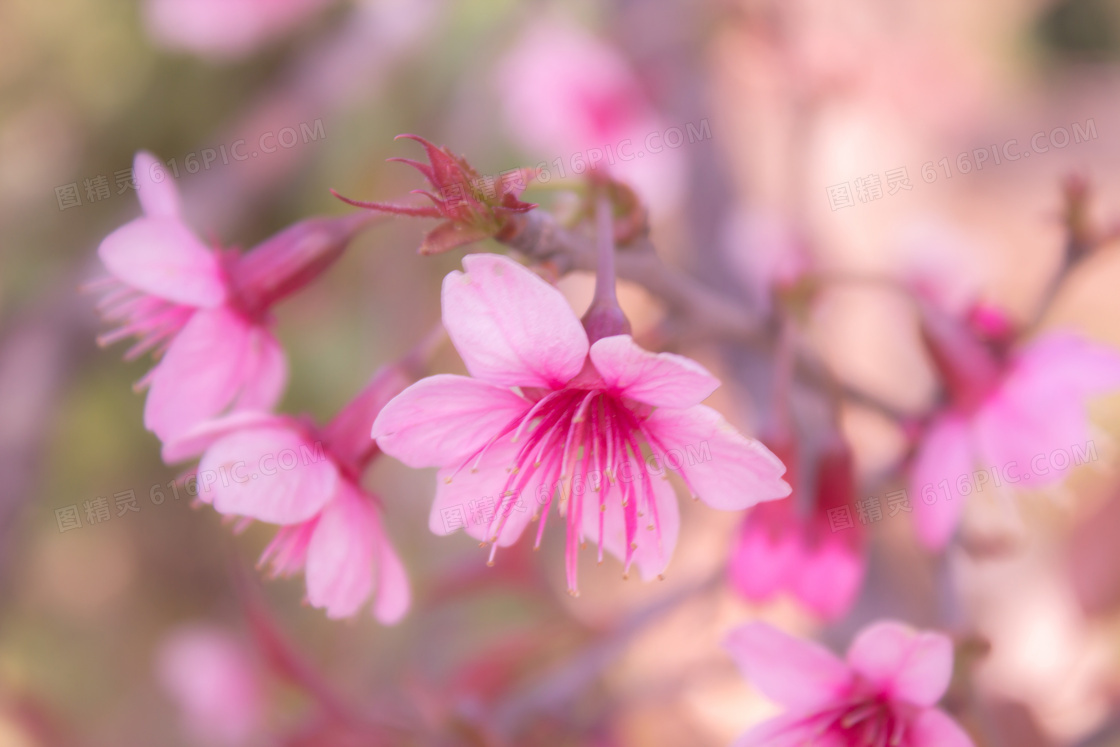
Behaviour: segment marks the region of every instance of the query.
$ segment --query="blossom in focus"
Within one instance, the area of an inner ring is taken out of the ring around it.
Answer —
[[[387,159],[408,164],[421,172],[435,191],[413,190],[429,199],[433,205],[419,207],[358,201],[333,193],[348,204],[385,213],[414,217],[442,219],[441,223],[426,234],[419,250],[421,254],[438,254],[466,244],[500,235],[511,215],[527,212],[537,206],[517,199],[535,173],[530,169],[515,169],[497,176],[482,176],[462,158],[416,135],[401,135],[397,137],[415,140],[424,146],[429,162],[425,164],[411,159],[397,158]]]
[[[293,418],[257,412],[239,412],[204,423],[164,448],[164,461],[176,462],[201,453],[198,469],[199,498],[224,515],[267,522],[281,527],[260,560],[270,564],[275,575],[288,575],[304,570],[308,601],[332,618],[352,617],[373,596],[373,613],[384,625],[398,622],[410,606],[410,594],[405,569],[386,535],[376,497],[362,490],[357,481],[363,457],[336,438],[350,429],[333,424],[320,431],[309,423]]]
[[[744,519],[734,541],[729,562],[729,577],[734,588],[748,600],[759,603],[769,601],[782,592],[789,592],[802,604],[822,619],[834,620],[844,616],[851,607],[861,587],[866,568],[863,530],[859,524],[836,531],[829,519],[829,511],[853,506],[855,486],[851,451],[839,440],[819,457],[812,505],[804,516],[797,505],[802,487],[790,474],[787,478],[795,490],[790,497],[760,504],[752,509]],[[794,464],[792,444],[772,443],[772,450],[787,464]]]
[[[188,625],[175,630],[162,639],[156,657],[156,674],[161,685],[176,703],[182,715],[185,730],[201,745],[220,745],[229,747],[245,744],[260,732],[263,724],[264,696],[262,683],[255,664],[244,643],[219,628],[203,625]]]
[[[843,661],[816,643],[795,638],[761,622],[750,623],[734,630],[724,643],[746,677],[765,696],[786,708],[785,713],[753,728],[735,743],[736,747],[801,747],[808,744],[834,747],[970,747],[974,743],[958,724],[936,706],[948,687],[953,667],[953,643],[942,634],[916,631],[898,622],[884,621],[870,625],[857,635]]]
[[[948,393],[948,406],[932,418],[919,443],[909,479],[919,538],[930,548],[944,547],[960,520],[965,496],[985,488],[996,489],[1043,487],[1062,481],[1075,464],[1077,455],[1092,448],[1086,407],[1090,398],[1120,389],[1120,353],[1067,331],[1048,332],[1017,349],[1007,351],[986,341],[994,326],[990,312],[972,314],[968,323],[943,313],[934,306],[920,301],[923,339]],[[976,471],[983,470],[989,482],[979,483]]]
[[[496,81],[510,135],[527,151],[544,160],[549,179],[578,176],[585,167],[609,163],[614,174],[633,185],[655,213],[670,208],[680,201],[685,164],[674,134],[665,135],[669,128],[651,104],[631,66],[617,50],[574,25],[553,19],[534,21],[502,61]],[[692,122],[700,137],[707,124]]]
[[[153,155],[141,151],[136,157],[133,170],[144,215],[111,232],[99,246],[99,256],[110,275],[90,286],[106,290],[99,307],[106,320],[120,326],[98,339],[101,345],[132,337],[138,340],[126,354],[129,359],[150,351],[160,355],[160,361],[138,385],[149,387],[144,416],[145,426],[165,442],[226,409],[269,409],[277,402],[286,384],[287,366],[283,352],[271,329],[270,305],[306,284],[334,261],[367,218],[353,215],[340,218],[314,218],[295,224],[243,254],[232,250],[214,250],[205,245],[181,219],[178,191]]]
[[[513,544],[536,516],[540,517],[536,540],[538,546],[553,502],[566,520],[566,570],[570,592],[577,593],[577,552],[586,537],[621,560],[628,570],[634,562],[646,580],[663,572],[675,545],[679,528],[679,508],[665,473],[675,469],[692,495],[717,509],[736,510],[790,494],[782,463],[762,445],[737,433],[715,410],[700,404],[720,384],[708,371],[685,356],[641,350],[627,333],[592,340],[560,292],[519,264],[499,255],[477,254],[464,257],[465,272],[454,271],[443,280],[443,323],[471,376],[437,375],[419,381],[392,400],[377,417],[372,432],[382,450],[414,468],[439,467],[436,498],[429,518],[432,531],[444,535],[464,526],[470,535],[498,547]]]
[[[144,7],[145,22],[150,35],[161,45],[171,49],[187,51],[209,58],[223,60],[245,56],[266,42],[291,31],[319,10],[329,4],[332,0],[147,0]]]

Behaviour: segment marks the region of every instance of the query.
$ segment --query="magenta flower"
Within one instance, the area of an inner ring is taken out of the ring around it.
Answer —
[[[930,548],[944,547],[960,520],[965,496],[986,489],[1043,487],[1063,480],[1080,457],[1092,449],[1086,406],[1088,399],[1120,388],[1120,354],[1069,332],[1050,332],[1003,356],[996,346],[985,345],[979,332],[927,306],[923,310],[923,337],[948,390],[949,407],[932,420],[919,445],[911,475],[911,496],[920,539]],[[992,327],[989,313],[985,315],[984,330]]]
[[[199,744],[233,746],[249,743],[264,727],[264,690],[260,675],[246,645],[219,628],[195,624],[176,629],[161,642],[157,655],[156,668],[159,682],[180,708],[184,728]]]
[[[138,341],[125,355],[130,359],[152,350],[163,358],[137,386],[149,388],[144,415],[145,426],[165,442],[229,408],[270,410],[282,394],[288,374],[284,353],[271,331],[270,305],[307,283],[338,257],[356,230],[368,220],[359,215],[336,219],[312,219],[296,224],[245,253],[211,250],[182,222],[177,189],[152,155],[141,151],[135,158],[134,171],[144,215],[115,230],[100,243],[99,256],[112,276],[94,284],[108,289],[100,305],[104,318],[121,326],[98,340],[104,345],[132,336]]]
[[[657,575],[666,567],[679,531],[678,507],[672,486],[658,476],[675,469],[693,496],[720,510],[737,510],[789,494],[782,463],[762,445],[737,433],[717,412],[700,404],[720,383],[701,366],[683,356],[642,351],[628,334],[617,334],[592,341],[559,291],[514,261],[495,254],[475,254],[463,258],[465,272],[451,272],[442,283],[443,323],[472,376],[438,375],[421,380],[397,396],[378,414],[372,432],[382,450],[414,468],[441,467],[429,525],[436,534],[447,534],[462,526],[474,537],[497,546],[512,545],[536,516],[541,517],[536,540],[538,545],[553,501],[566,519],[568,585],[576,593],[577,551],[585,537],[624,561],[627,569],[636,562],[644,579]]]
[[[861,588],[866,569],[864,528],[857,523],[835,532],[828,511],[853,506],[855,489],[851,452],[840,442],[821,455],[818,465],[812,506],[803,516],[798,510],[798,483],[787,477],[795,491],[790,497],[760,504],[747,514],[733,544],[729,564],[729,578],[734,588],[748,600],[758,603],[770,601],[783,591],[788,593],[823,620],[834,620],[846,615]],[[785,464],[795,464],[793,449],[777,443],[771,446]]]
[[[271,564],[274,575],[288,575],[304,570],[309,602],[332,618],[352,617],[373,596],[373,615],[386,625],[399,621],[411,604],[405,571],[384,530],[376,498],[358,487],[357,463],[337,447],[330,428],[320,434],[312,425],[294,419],[257,412],[240,412],[204,423],[164,449],[164,461],[174,462],[202,453],[198,471],[199,500],[211,504],[221,514],[279,525],[280,529],[260,560]]]
[[[816,643],[797,639],[761,622],[747,624],[731,632],[725,644],[748,680],[766,696],[787,708],[787,712],[752,729],[735,743],[735,747],[802,747],[808,744],[823,747],[972,747],[972,739],[946,714],[935,706],[949,686],[953,665],[953,649],[950,640],[941,634],[915,631],[900,623],[887,621],[868,626],[854,639],[844,662]]]

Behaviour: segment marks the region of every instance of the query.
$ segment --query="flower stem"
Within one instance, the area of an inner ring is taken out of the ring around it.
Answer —
[[[631,327],[618,302],[616,290],[616,250],[614,240],[613,210],[607,189],[605,185],[597,188],[596,205],[596,284],[593,300],[582,320],[591,343],[606,337],[622,334],[630,334]]]

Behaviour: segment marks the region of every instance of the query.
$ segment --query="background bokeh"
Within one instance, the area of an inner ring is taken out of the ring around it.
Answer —
[[[1105,231],[1120,225],[1120,4],[1106,0],[945,2],[691,1],[576,3],[438,0],[303,3],[291,23],[214,48],[196,48],[152,20],[160,2],[4,0],[0,5],[0,745],[191,745],[157,676],[156,650],[177,625],[200,622],[249,636],[230,567],[252,566],[271,533],[257,526],[236,537],[213,511],[170,496],[177,470],[163,465],[132,385],[150,366],[96,346],[100,324],[84,284],[101,273],[95,250],[104,235],[139,213],[134,193],[115,180],[141,148],[178,162],[186,212],[201,236],[244,248],[304,216],[348,212],[328,189],[365,199],[394,199],[421,185],[414,171],[384,158],[417,155],[418,146],[392,137],[412,131],[465,155],[483,173],[561,161],[591,145],[691,126],[711,136],[644,156],[625,174],[650,204],[654,243],[666,260],[723,290],[749,296],[748,270],[792,225],[823,267],[864,274],[904,272],[915,261],[949,266],[953,287],[970,288],[1026,323],[1038,313],[1063,250],[1062,183],[1076,173],[1091,184],[1091,220]],[[558,537],[509,563],[535,563],[548,583],[535,589],[478,585],[486,558],[469,537],[435,538],[426,528],[433,476],[382,458],[370,476],[414,586],[416,607],[402,625],[384,629],[367,615],[341,624],[302,604],[302,580],[261,582],[265,603],[280,625],[341,692],[448,724],[501,702],[508,717],[536,722],[530,743],[653,745],[722,745],[774,709],[740,678],[718,643],[732,625],[759,616],[841,648],[861,625],[883,615],[944,627],[975,645],[950,696],[965,703],[963,721],[995,746],[1116,745],[1120,687],[1120,553],[1070,557],[1093,525],[1101,548],[1120,542],[1115,498],[1120,398],[1095,405],[1099,458],[1058,490],[1025,494],[1014,508],[978,500],[966,520],[977,540],[934,559],[917,549],[908,521],[888,518],[875,530],[868,584],[852,616],[825,629],[790,603],[753,608],[717,582],[737,518],[684,504],[682,538],[664,583],[621,582],[617,560],[581,568],[582,597],[565,595]],[[416,256],[422,224],[388,219],[363,234],[326,276],[276,311],[293,374],[282,408],[326,420],[357,392],[375,368],[403,354],[439,320],[439,278],[458,265],[459,254]],[[931,403],[936,381],[915,340],[913,319],[893,293],[853,286],[829,292],[814,312],[814,342],[844,380],[907,412]],[[1120,255],[1112,241],[1065,282],[1040,327],[1074,325],[1099,341],[1120,346]],[[904,441],[900,427],[874,410],[852,405],[843,412],[865,490],[880,492]],[[676,344],[727,382],[711,403],[749,433],[768,403],[749,397],[734,356],[687,336]],[[1013,153],[1060,126],[1089,139],[961,173],[957,155],[1017,140]],[[828,188],[905,166],[913,188],[836,208]],[[590,651],[605,657],[598,673],[550,704],[540,678]],[[665,310],[654,296],[626,284],[620,296],[639,334],[653,333]],[[91,526],[84,502],[134,490],[139,510]],[[267,712],[277,733],[304,718],[307,700],[278,686]],[[187,164],[240,140],[251,157],[187,173]],[[579,311],[590,301],[590,277],[571,276],[560,283]],[[78,506],[84,526],[60,533],[55,510]],[[294,145],[263,152],[261,135],[298,132]],[[433,371],[458,371],[463,366],[449,347],[430,364]]]

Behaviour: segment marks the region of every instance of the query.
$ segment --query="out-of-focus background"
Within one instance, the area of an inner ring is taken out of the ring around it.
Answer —
[[[1092,221],[1120,228],[1120,3],[1103,0],[945,2],[687,1],[572,3],[413,0],[191,3],[187,0],[5,1],[0,5],[0,745],[202,745],[160,679],[159,651],[186,624],[243,640],[249,635],[230,568],[252,565],[271,534],[261,526],[235,536],[214,512],[177,495],[132,386],[150,366],[94,344],[101,326],[83,285],[100,274],[97,243],[140,210],[127,173],[136,150],[149,149],[175,173],[190,224],[215,244],[247,247],[301,217],[350,211],[328,192],[390,201],[421,185],[414,171],[384,158],[417,156],[419,147],[394,135],[414,132],[463,154],[484,174],[539,165],[557,182],[581,172],[592,148],[614,147],[618,169],[648,202],[657,250],[670,262],[725,290],[751,292],[742,278],[797,233],[824,265],[853,273],[899,273],[913,260],[951,267],[951,291],[981,296],[1029,323],[1041,305],[1063,249],[1063,181],[1077,174],[1090,184]],[[605,745],[723,745],[774,708],[737,675],[718,642],[737,623],[760,616],[841,647],[866,620],[885,614],[931,623],[947,577],[955,581],[960,629],[980,632],[991,650],[967,663],[993,745],[1108,745],[1120,698],[1120,577],[1107,556],[1071,560],[1070,546],[1092,525],[1120,530],[1114,507],[1120,404],[1114,397],[1093,410],[1100,458],[1059,491],[1027,495],[1015,513],[982,504],[967,518],[998,546],[931,559],[916,549],[908,521],[893,517],[876,527],[868,585],[852,618],[825,630],[790,603],[754,609],[723,588],[681,604],[608,650],[612,664],[555,710],[533,706],[536,677],[568,662],[600,632],[721,569],[737,518],[685,504],[681,542],[664,583],[619,582],[619,563],[585,564],[578,601],[564,594],[558,535],[536,558],[551,585],[532,593],[474,588],[469,568],[486,569],[474,540],[434,537],[427,528],[433,476],[383,458],[370,476],[415,589],[416,607],[403,624],[385,629],[366,616],[341,624],[302,604],[302,580],[262,582],[264,602],[290,637],[340,691],[451,724],[498,699],[530,713],[541,729],[533,744],[590,744],[588,733]],[[276,311],[293,373],[282,408],[326,420],[357,391],[376,367],[404,353],[439,320],[439,281],[460,256],[418,257],[420,223],[386,220],[361,236],[329,274]],[[907,411],[929,404],[935,385],[898,298],[855,287],[831,292],[814,319],[815,340],[844,379]],[[1120,258],[1113,246],[1077,270],[1040,325],[1074,324],[1099,341],[1120,345]],[[852,407],[843,420],[867,486],[899,455],[900,429],[873,411]],[[681,346],[728,382],[712,403],[746,431],[766,404],[746,397],[731,365],[706,344]],[[308,707],[305,698],[273,684],[253,745],[298,725]],[[663,310],[656,298],[627,285],[620,296],[639,333],[653,328]],[[561,282],[578,310],[590,297],[590,279],[576,276]],[[450,348],[432,363],[432,371],[462,370]],[[99,497],[109,504],[108,520],[89,511]]]

